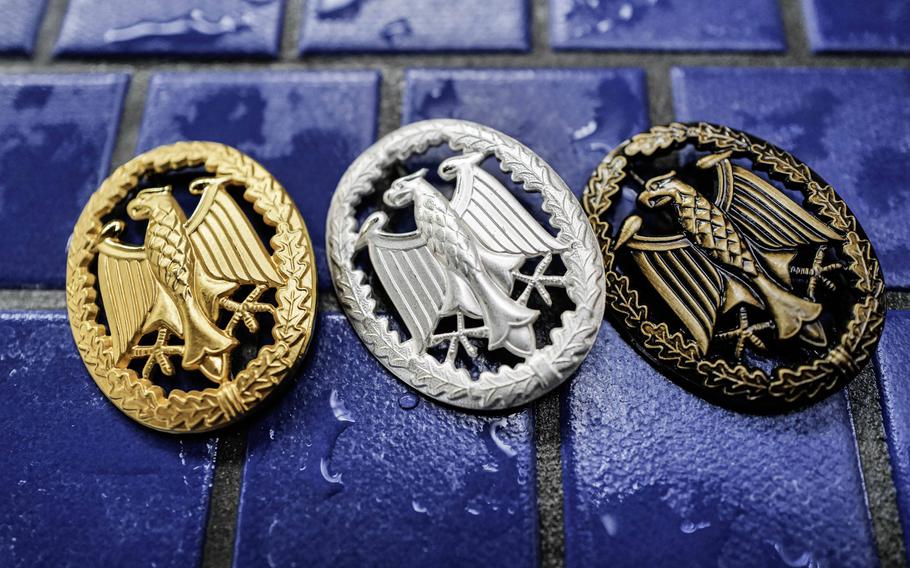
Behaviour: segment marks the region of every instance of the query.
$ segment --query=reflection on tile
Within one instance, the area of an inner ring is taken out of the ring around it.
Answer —
[[[488,51],[526,51],[530,48],[529,31],[529,9],[527,0],[460,0],[456,2],[449,0],[314,0],[305,2],[300,41],[301,53],[318,52]]]
[[[786,46],[777,0],[635,0],[550,0],[550,29],[551,45],[556,49],[716,51],[783,51]]]
[[[363,347],[343,314],[322,314],[311,351],[299,376],[274,409],[251,426],[243,483],[235,555],[236,565],[304,565],[363,566],[391,560],[398,566],[471,565],[478,566],[527,566],[536,564],[536,523],[530,410],[504,417],[478,416],[445,407],[418,396],[401,384]]]
[[[838,0],[803,0],[803,4],[808,33],[813,52],[848,52],[852,51],[910,53],[910,4],[904,0],[864,0],[860,2],[846,2]]]
[[[77,75],[6,75],[0,78],[0,176],[0,242],[5,247],[0,262],[0,288],[38,287],[62,288],[65,283],[66,246],[76,220],[84,205],[108,172],[128,78],[121,74],[81,74]]]
[[[5,434],[0,470],[0,566],[185,566],[200,565],[214,459],[214,443],[205,439],[168,436],[137,425],[106,400],[88,374],[75,348],[65,312],[4,313],[0,313],[0,385],[5,396],[0,397],[0,430]]]
[[[70,0],[56,48],[56,53],[64,55],[100,56],[154,54],[207,55],[242,55],[264,57],[274,57],[278,55],[284,0],[158,0],[154,2],[139,0],[121,0],[113,3],[102,0]]]
[[[158,74],[151,78],[139,144],[140,151],[181,140],[209,140],[225,143],[249,154],[267,168],[288,191],[303,215],[315,250],[320,288],[331,288],[331,283],[325,259],[325,220],[331,197],[340,178],[352,161],[374,140],[376,132],[379,76],[371,72],[237,72],[231,73],[192,73]]]
[[[792,152],[829,182],[845,200],[869,235],[882,264],[888,287],[910,287],[910,264],[906,260],[910,251],[910,224],[905,222],[910,212],[910,178],[907,165],[910,154],[910,108],[906,103],[910,94],[910,71],[894,69],[826,69],[685,68],[673,70],[674,101],[680,120],[706,120],[745,130]]]
[[[704,401],[673,384],[650,367],[608,326],[603,326],[598,342],[564,393],[561,412],[566,503],[566,543],[568,566],[592,566],[609,559],[610,566],[870,566],[877,562],[845,393],[839,393],[809,408],[785,415],[758,417],[728,411]]]

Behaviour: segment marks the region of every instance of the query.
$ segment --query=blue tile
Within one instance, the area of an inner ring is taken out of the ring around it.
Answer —
[[[869,235],[882,264],[888,287],[909,287],[910,281],[910,225],[906,221],[910,213],[910,181],[907,164],[910,159],[910,116],[906,104],[910,94],[910,71],[894,69],[863,70],[857,69],[812,69],[686,68],[673,70],[674,95],[678,117],[682,120],[704,120],[721,123],[750,132],[792,152],[829,182],[845,200]]]
[[[651,368],[609,327],[605,325],[591,353],[563,394],[561,414],[564,464],[567,566],[600,566],[607,558],[611,566],[869,566],[878,564],[845,393],[840,393],[797,413],[762,417],[734,413],[708,403],[673,384]]]
[[[466,565],[483,566],[531,566],[536,562],[536,530],[531,419],[529,410],[506,417],[474,416],[421,399],[390,375],[361,344],[343,314],[322,314],[312,349],[301,375],[275,409],[252,425],[243,480],[235,556],[235,566],[288,565],[366,566],[391,562],[401,566]]]
[[[550,0],[550,30],[551,44],[554,49],[677,51],[783,51],[787,45],[776,0]]]
[[[77,75],[8,75],[0,78],[0,197],[0,242],[3,246],[3,254],[0,258],[0,287],[64,287],[65,281],[66,245],[74,224],[86,201],[108,172],[128,77],[120,74],[81,74]]]
[[[420,70],[409,71],[406,76],[404,123],[431,118],[456,118],[480,122],[512,136],[527,145],[547,161],[560,175],[577,195],[581,194],[590,174],[606,153],[622,140],[648,127],[648,113],[644,74],[638,69],[593,69],[589,70],[484,70],[480,71]]]
[[[57,55],[79,55],[84,56],[164,54],[195,55],[240,55],[262,57],[275,57],[278,53],[282,22],[284,0],[123,0],[113,3],[106,0],[70,0],[56,47]]]
[[[46,0],[4,0],[3,5],[3,18],[0,18],[0,53],[19,54],[30,54],[33,50],[37,34],[45,8]]]
[[[336,185],[351,162],[376,138],[379,75],[371,72],[233,72],[229,73],[182,73],[154,75],[151,80],[140,136],[139,151],[181,140],[207,140],[225,143],[246,152],[264,165],[288,191],[302,213],[316,252],[319,288],[331,288],[325,256],[325,219]]]
[[[0,399],[0,429],[5,433],[0,471],[0,566],[191,566],[200,564],[212,474],[213,445],[200,438],[189,439],[163,435],[135,424],[107,401],[92,381],[73,345],[65,313],[5,313],[0,313],[0,386],[5,394]]]
[[[837,52],[852,51],[875,52],[910,52],[910,4],[905,0],[864,0],[860,2],[845,2],[841,0],[803,0],[803,4],[808,33],[813,52]]]
[[[313,0],[304,3],[305,7],[301,30],[300,53],[319,52],[405,52],[428,51],[526,51],[530,49],[528,0],[460,0],[456,2],[449,0]]]
[[[910,369],[910,353],[906,350],[910,342],[910,311],[890,311],[887,315],[885,328],[878,348],[877,363],[879,371],[881,400],[884,422],[897,496],[899,510],[905,543],[910,544],[910,384],[907,380],[908,369]]]

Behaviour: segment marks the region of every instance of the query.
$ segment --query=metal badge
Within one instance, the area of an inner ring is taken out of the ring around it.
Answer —
[[[312,246],[302,218],[285,190],[262,166],[236,149],[212,142],[182,142],[148,151],[115,170],[99,187],[77,221],[69,248],[67,270],[67,303],[73,336],[88,370],[105,395],[127,415],[146,426],[169,432],[201,432],[227,426],[258,404],[279,385],[306,348],[311,337],[315,304],[315,281]]]
[[[654,128],[620,144],[601,163],[589,181],[582,202],[601,241],[607,279],[607,314],[637,349],[662,370],[707,397],[744,410],[774,411],[818,400],[849,381],[869,359],[883,329],[883,280],[878,260],[859,223],[831,186],[790,154],[748,134],[713,124],[674,124]]]
[[[551,167],[522,144],[490,128],[459,120],[432,120],[408,125],[386,136],[357,159],[347,171],[335,192],[327,222],[327,248],[336,292],[354,328],[374,355],[400,379],[428,396],[456,406],[473,409],[502,409],[526,403],[556,387],[578,367],[595,340],[603,315],[603,269],[596,240],[575,197]],[[422,169],[388,182],[382,176],[407,159],[446,142],[456,154],[442,160],[435,173]],[[518,185],[515,193],[484,166],[489,158]],[[543,226],[520,200],[535,201],[552,230]]]

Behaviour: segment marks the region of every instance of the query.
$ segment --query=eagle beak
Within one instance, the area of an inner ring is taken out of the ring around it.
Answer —
[[[159,188],[151,188],[140,191],[127,205],[126,212],[130,218],[137,221],[147,219],[151,212],[152,200],[161,195],[166,194],[170,194],[172,190],[171,185]]]
[[[383,200],[388,207],[397,208],[405,207],[413,198],[414,184],[425,177],[427,173],[427,169],[421,169],[421,170],[395,180],[383,196]]]
[[[668,173],[651,179],[645,184],[645,191],[641,192],[638,197],[639,204],[649,208],[658,208],[667,205],[673,201],[672,193],[676,190],[670,186],[670,182],[674,180],[676,174],[675,170]]]

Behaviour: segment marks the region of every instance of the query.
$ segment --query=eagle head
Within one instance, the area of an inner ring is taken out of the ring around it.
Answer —
[[[638,199],[639,203],[644,206],[652,209],[664,206],[672,202],[677,201],[684,195],[695,195],[696,192],[694,188],[677,178],[675,170],[666,174],[652,178],[646,182],[644,191],[639,194]]]
[[[469,168],[479,164],[485,159],[485,155],[481,152],[472,152],[465,154],[451,157],[445,160],[439,165],[438,172],[441,178],[447,181],[455,180],[462,168]]]
[[[126,210],[130,218],[137,221],[147,219],[151,216],[152,209],[164,206],[166,206],[173,201],[171,185],[159,188],[150,188],[140,191],[128,204]]]
[[[406,206],[413,200],[415,192],[422,189],[426,186],[432,188],[425,178],[427,172],[426,168],[395,180],[387,191],[383,194],[383,200],[389,207],[396,208],[401,208]]]

